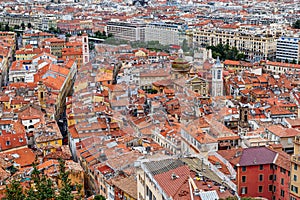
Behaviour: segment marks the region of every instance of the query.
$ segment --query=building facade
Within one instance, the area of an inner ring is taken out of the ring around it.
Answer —
[[[179,37],[180,32],[182,32],[182,29],[180,25],[171,24],[159,23],[151,23],[147,25],[145,29],[145,41],[159,41],[160,44],[167,45],[173,44],[174,45],[178,45],[180,44]]]
[[[256,60],[256,61],[264,59],[274,59],[276,54],[276,39],[272,36],[260,34],[253,34],[241,31],[234,30],[228,29],[230,30],[216,30],[202,29],[200,30],[194,30],[193,35],[193,44],[197,46],[215,46],[219,44],[223,44],[223,45],[227,44],[230,46],[236,47],[239,51],[243,52],[248,60]]]
[[[300,54],[299,50],[300,44],[300,40],[299,38],[287,37],[279,37],[277,41],[276,60],[280,62],[284,62],[286,61],[290,62],[294,62],[298,63],[300,60]]]
[[[107,34],[111,34],[115,37],[113,38],[120,39],[130,41],[145,41],[145,24],[134,23],[126,22],[108,22],[107,25]]]
[[[299,154],[300,148],[300,137],[298,136],[296,136],[294,142],[294,153],[291,158],[291,172],[290,191],[290,199],[293,200],[299,200],[300,198],[300,192],[299,190],[300,186],[300,182],[298,179],[300,176],[300,158]]]

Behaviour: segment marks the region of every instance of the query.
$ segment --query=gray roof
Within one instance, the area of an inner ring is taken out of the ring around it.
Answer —
[[[144,163],[144,164],[151,174],[155,176],[155,175],[163,173],[179,167],[185,165],[181,160],[175,159],[165,159],[167,160],[155,161]]]

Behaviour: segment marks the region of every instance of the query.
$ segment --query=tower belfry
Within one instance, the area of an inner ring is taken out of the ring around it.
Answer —
[[[211,95],[212,97],[223,96],[223,67],[218,57],[215,64],[213,65],[211,70],[212,74],[212,90]]]
[[[249,122],[248,118],[249,108],[248,104],[245,104],[247,103],[243,101],[243,98],[240,103],[239,112],[238,130],[238,134],[243,136],[246,135],[249,130],[250,126],[249,127]]]

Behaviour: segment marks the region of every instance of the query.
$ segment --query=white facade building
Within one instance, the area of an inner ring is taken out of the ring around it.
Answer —
[[[179,45],[180,43],[179,35],[181,30],[181,26],[180,25],[161,23],[151,23],[147,25],[145,29],[145,41],[159,41],[160,44],[164,45],[168,45],[172,44],[175,45]]]
[[[299,50],[300,44],[300,38],[286,37],[280,37],[277,41],[276,61],[285,62],[287,59],[289,62],[293,62],[294,61],[298,63],[300,60],[300,54]]]
[[[120,39],[130,41],[145,41],[145,24],[140,23],[120,22],[108,22],[107,25],[107,32],[108,34],[112,34],[115,37],[113,38]]]

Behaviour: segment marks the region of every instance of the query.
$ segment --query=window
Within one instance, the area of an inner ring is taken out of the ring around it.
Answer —
[[[218,70],[217,73],[217,79],[221,79],[221,70]]]
[[[9,146],[10,145],[10,141],[6,141],[6,146]]]
[[[272,192],[273,186],[274,185],[269,185],[268,187],[268,191],[271,192]]]
[[[246,182],[246,176],[242,176],[242,182]]]
[[[258,192],[261,192],[259,193],[263,192],[263,186],[259,186],[258,188]]]
[[[297,181],[297,175],[293,175],[295,176],[293,177],[294,181]]]
[[[285,179],[281,178],[281,185],[284,185],[284,180]]]
[[[284,190],[281,189],[280,194],[283,198],[284,196]]]
[[[292,192],[299,194],[298,193],[298,187],[297,187],[293,185],[291,187]]]
[[[243,166],[242,169],[243,172],[247,171],[246,170],[246,166]]]
[[[263,175],[261,173],[259,176],[259,181],[263,181]]]
[[[241,194],[247,194],[247,187],[242,187],[241,190]]]
[[[298,167],[297,164],[294,164],[294,170],[297,170]]]
[[[269,180],[273,180],[273,175],[269,175]]]
[[[262,170],[263,170],[263,165],[260,165],[259,169]]]
[[[272,176],[274,177],[274,181],[276,181],[276,175]]]

